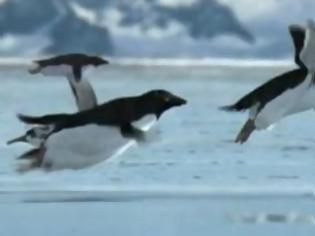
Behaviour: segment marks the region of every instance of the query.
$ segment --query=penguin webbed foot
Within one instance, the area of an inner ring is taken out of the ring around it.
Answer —
[[[129,123],[128,123],[120,126],[120,131],[123,137],[130,138],[132,138],[138,141],[139,142],[145,142],[146,140],[146,138],[145,131],[143,131],[140,129],[135,127]]]
[[[17,157],[18,160],[32,159],[36,159],[35,158],[40,151],[40,148],[36,148],[32,149],[24,153]]]
[[[32,170],[41,168],[41,167],[43,163],[44,157],[46,150],[47,149],[43,146],[40,146],[42,147],[32,149],[24,153],[18,157],[16,158],[19,160],[27,160],[30,162],[21,164],[16,168],[17,172],[22,173]]]

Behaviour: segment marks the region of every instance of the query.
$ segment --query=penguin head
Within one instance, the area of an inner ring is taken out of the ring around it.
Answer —
[[[48,126],[36,126],[38,127],[34,127],[26,132],[25,134],[19,137],[13,139],[7,142],[8,145],[18,142],[30,143],[31,144],[35,146],[40,146],[47,138],[52,130],[52,127]]]
[[[91,56],[92,62],[92,64],[96,67],[101,65],[105,65],[110,63],[106,60],[100,57],[94,56],[92,58]]]
[[[184,105],[188,102],[184,99],[165,90],[152,90],[142,95],[143,99],[145,100],[148,107],[148,110],[152,113],[154,113],[158,120],[163,113],[171,108]]]

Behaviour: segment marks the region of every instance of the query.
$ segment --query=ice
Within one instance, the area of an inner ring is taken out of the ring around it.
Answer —
[[[183,185],[188,188],[196,185],[236,189],[240,188],[257,189],[257,181],[268,189],[281,183],[282,188],[312,190],[312,182],[313,174],[311,166],[315,161],[312,154],[314,150],[312,126],[313,120],[311,111],[295,115],[279,122],[273,130],[255,132],[247,144],[241,146],[232,143],[247,114],[227,113],[217,110],[219,106],[231,103],[250,90],[284,69],[268,68],[257,69],[229,67],[224,69],[212,67],[191,67],[186,70],[181,67],[161,67],[113,66],[87,74],[95,88],[100,102],[116,97],[140,94],[147,90],[160,88],[167,89],[187,99],[188,105],[168,111],[164,114],[153,129],[157,136],[153,141],[131,149],[111,162],[104,162],[82,171],[63,171],[57,174],[52,173],[48,174],[39,171],[21,176],[15,173],[14,165],[18,162],[13,159],[30,147],[23,144],[6,146],[5,141],[22,133],[26,127],[15,118],[16,113],[23,113],[35,115],[58,112],[74,112],[76,108],[66,80],[28,75],[23,67],[3,69],[0,106],[4,109],[0,117],[2,148],[1,186],[11,188],[24,186],[41,189],[46,184],[36,185],[39,176],[46,176],[40,180],[49,179],[49,186],[57,186],[64,187],[81,185],[83,175],[84,184],[89,186],[118,185],[122,187],[131,185],[138,186],[164,185],[165,181],[170,185]],[[67,156],[72,149],[67,149],[65,144],[59,156]],[[278,178],[269,176],[283,176]],[[120,181],[111,181],[118,178]]]
[[[166,112],[151,130],[156,135],[152,141],[135,146],[113,159],[109,159],[93,166],[79,170],[64,170],[53,172],[35,171],[24,174],[15,173],[16,156],[31,148],[24,144],[6,146],[5,141],[22,133],[26,127],[15,118],[16,112],[37,115],[55,112],[66,112],[77,111],[66,80],[29,75],[24,67],[1,67],[0,108],[0,146],[1,150],[0,183],[1,235],[68,235],[74,232],[78,235],[94,234],[131,235],[314,235],[313,219],[315,214],[314,201],[315,156],[314,135],[314,112],[310,111],[291,116],[277,123],[272,130],[254,132],[247,144],[241,145],[232,142],[248,115],[220,111],[218,107],[229,104],[270,78],[287,69],[283,67],[191,66],[187,67],[122,65],[116,65],[93,71],[87,75],[96,90],[99,102],[116,97],[140,94],[151,89],[166,89],[187,99],[187,105]],[[70,150],[61,151],[60,156],[66,155]]]

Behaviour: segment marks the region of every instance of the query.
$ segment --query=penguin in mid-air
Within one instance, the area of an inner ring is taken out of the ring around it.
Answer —
[[[92,66],[97,67],[103,65],[110,64],[107,60],[97,56],[89,56],[84,54],[75,53],[62,55],[46,59],[38,60],[33,61],[38,66],[35,68],[28,71],[32,74],[36,74],[40,73],[47,76],[63,76],[67,77],[70,87],[75,98],[76,103],[79,110],[89,109],[97,105],[97,99],[93,89],[88,80],[82,77],[82,72],[88,68]]]
[[[48,170],[70,168],[74,169],[84,167],[95,164],[108,158],[105,154],[99,159],[95,160],[88,155],[83,159],[84,164],[79,163],[79,159],[72,159],[66,156],[54,155],[50,154],[51,149],[59,149],[50,145],[50,140],[57,136],[60,140],[60,136],[75,129],[83,128],[90,125],[96,127],[96,132],[100,132],[106,134],[106,127],[113,129],[118,129],[123,137],[140,141],[143,141],[145,132],[139,128],[135,127],[133,123],[149,115],[154,115],[158,120],[164,112],[172,108],[186,104],[186,100],[165,90],[152,90],[141,95],[130,97],[117,98],[97,106],[91,109],[70,114],[63,113],[61,114],[54,114],[35,117],[23,115],[18,116],[21,121],[27,124],[40,125],[50,127],[49,133],[41,146],[21,156],[20,159],[27,159],[31,161],[26,170],[37,168],[43,168]],[[81,137],[75,136],[70,139],[86,138],[81,146],[85,144],[90,138],[93,143],[93,137]],[[112,137],[109,136],[102,141],[105,142]],[[63,140],[62,144],[68,141]],[[97,140],[99,143],[103,140]]]
[[[78,110],[81,111],[93,108],[93,107],[97,106],[97,98],[95,94],[94,90],[88,80],[82,77],[82,70],[83,70],[90,66],[97,66],[109,64],[110,63],[106,60],[96,56],[90,56],[83,54],[76,53],[72,54],[67,54],[45,59],[33,61],[38,66],[35,68],[30,70],[30,74],[35,74],[40,73],[44,75],[53,76],[63,76],[67,77],[72,93],[74,96]],[[34,146],[39,147],[46,138],[50,131],[51,127],[47,126],[36,126],[27,131],[24,135],[13,139],[7,142],[8,145],[17,142],[26,142],[31,144]]]
[[[246,95],[233,104],[228,106],[222,107],[223,110],[230,111],[242,111],[249,110],[249,117],[234,141],[240,143],[245,143],[254,130],[258,130],[265,129],[274,123],[287,116],[300,112],[315,108],[315,81],[313,72],[315,67],[315,29],[313,21],[309,21],[306,28],[295,25],[290,26],[289,30],[292,37],[295,49],[295,61],[298,67],[297,68],[275,77]]]

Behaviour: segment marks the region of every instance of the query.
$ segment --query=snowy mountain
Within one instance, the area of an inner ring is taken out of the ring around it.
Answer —
[[[109,0],[105,1],[93,0],[78,0],[74,1],[52,0],[5,0],[0,4],[0,30],[1,42],[0,51],[1,55],[23,55],[50,54],[76,51],[121,56],[147,56],[151,57],[162,56],[177,56],[183,53],[188,55],[193,54],[190,50],[183,50],[187,43],[198,41],[208,41],[219,35],[232,35],[245,42],[251,43],[254,39],[251,33],[240,22],[230,8],[223,5],[214,0],[185,0],[181,1],[151,0]],[[170,49],[169,43],[173,44]]]
[[[188,58],[213,57],[247,59],[251,58],[278,59],[287,59],[292,57],[292,43],[287,30],[289,24],[295,23],[304,24],[306,19],[314,17],[315,1],[311,0],[294,1],[290,0],[267,0],[263,1],[241,0],[103,0],[0,0],[0,56],[32,56],[70,52],[74,51],[109,55],[117,57],[176,58],[181,57]]]

